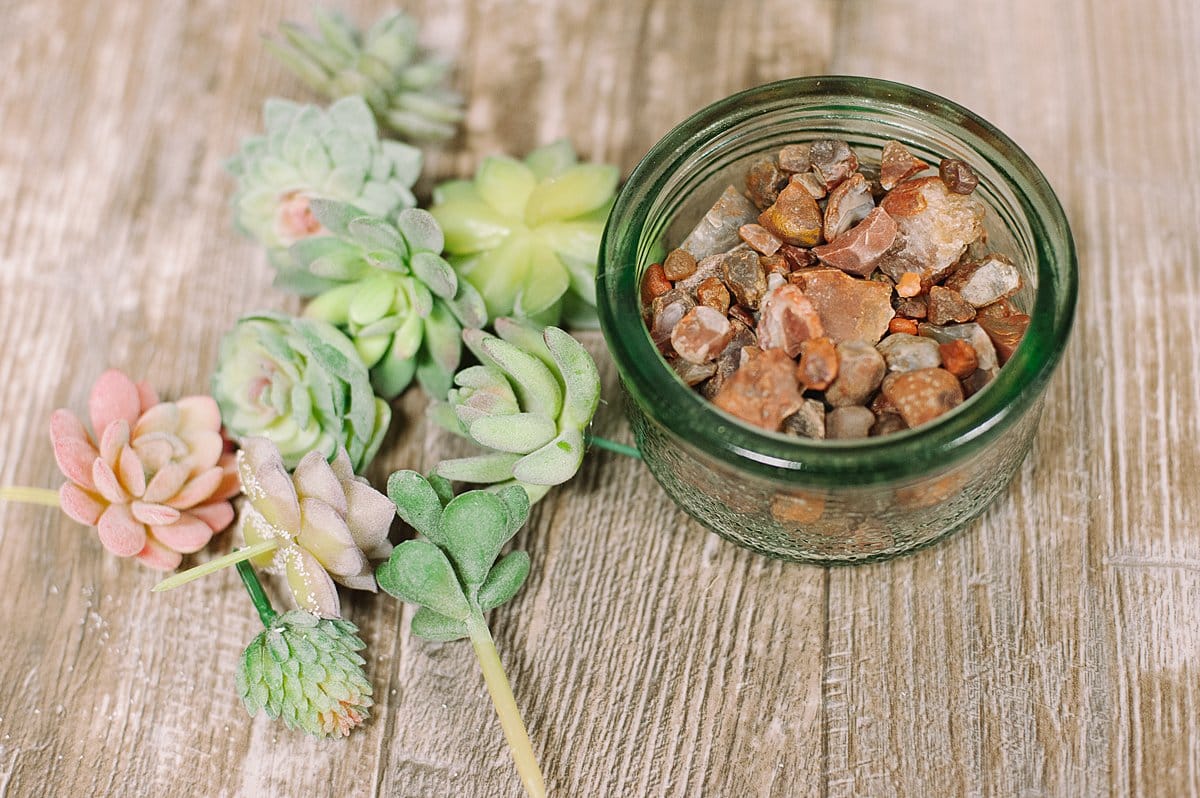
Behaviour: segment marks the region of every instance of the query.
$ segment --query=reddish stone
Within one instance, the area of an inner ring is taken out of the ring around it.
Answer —
[[[828,192],[822,179],[810,171],[807,171],[792,175],[792,182],[804,188],[814,199],[819,200],[825,197]]]
[[[945,281],[944,285],[959,292],[966,301],[976,308],[985,307],[996,303],[1016,293],[1021,288],[1021,278],[1019,270],[1009,258],[998,254],[991,254],[978,261],[963,264]]]
[[[977,320],[984,318],[1002,318],[1022,313],[1009,299],[1002,299],[1002,300],[980,308],[977,311]]]
[[[756,331],[759,344],[763,349],[782,349],[792,358],[800,352],[802,342],[825,335],[822,320],[811,300],[797,286],[785,284],[770,292],[764,299]]]
[[[665,277],[663,265],[656,263],[649,266],[643,276],[641,291],[643,303],[649,305],[656,298],[671,290],[673,284]]]
[[[685,279],[695,273],[697,266],[697,261],[691,253],[683,249],[676,249],[668,254],[663,264],[663,270],[667,279],[674,281]]]
[[[817,337],[803,342],[800,348],[801,356],[797,372],[800,381],[806,389],[824,390],[837,378],[839,365],[836,346],[828,337]]]
[[[752,248],[762,254],[767,256],[774,255],[778,250],[782,243],[777,237],[760,225],[751,223],[739,227],[739,237]]]
[[[859,162],[854,152],[844,140],[825,139],[812,142],[810,148],[811,170],[820,180],[827,191],[831,190],[858,170]]]
[[[753,330],[757,323],[754,315],[744,307],[734,304],[729,309],[727,314],[731,320],[736,320]]]
[[[814,266],[819,262],[817,256],[813,254],[812,250],[793,246],[788,244],[782,244],[777,254],[784,256],[789,266],[790,271]]]
[[[942,362],[942,366],[960,380],[965,379],[975,372],[978,366],[978,357],[973,346],[964,340],[958,339],[939,344],[939,351]]]
[[[713,400],[716,406],[736,417],[761,428],[778,432],[784,419],[802,407],[804,400],[797,381],[795,363],[782,349],[768,349],[741,366],[725,383]]]
[[[972,168],[965,162],[959,159],[947,158],[942,160],[939,166],[939,177],[949,190],[957,194],[964,195],[972,193],[978,185],[979,178]]]
[[[836,343],[853,340],[862,340],[874,344],[883,336],[894,313],[891,304],[891,289],[887,284],[875,281],[856,279],[839,270],[821,269],[799,273],[804,293],[815,305],[827,335]]]
[[[928,318],[931,324],[944,325],[954,322],[961,323],[971,321],[976,316],[974,307],[969,303],[955,290],[936,285],[930,288],[928,299]]]
[[[789,145],[782,148],[778,155],[779,166],[783,171],[794,173],[807,172],[811,166],[811,145],[806,143]]]
[[[892,247],[897,234],[897,225],[882,208],[875,208],[858,224],[835,238],[832,243],[813,248],[812,253],[824,263],[851,274],[865,277],[873,271],[880,258]]]
[[[816,201],[807,190],[793,179],[780,193],[776,202],[766,209],[758,218],[758,223],[786,244],[804,247],[811,247],[819,243],[822,226],[822,213]]]
[[[880,183],[882,188],[890,191],[900,182],[928,168],[927,164],[914,156],[901,144],[896,141],[888,141],[882,150],[880,165]]]
[[[756,339],[752,329],[740,322],[731,318],[730,322],[732,333],[731,339],[724,349],[716,359],[716,373],[700,387],[705,398],[711,399],[718,393],[728,379],[734,374],[741,364],[741,354],[744,348],[756,345]]]
[[[788,182],[788,175],[781,171],[775,159],[768,157],[756,161],[749,169],[746,176],[747,193],[752,202],[760,209],[765,209],[776,201],[780,192]]]
[[[896,285],[896,291],[899,296],[906,298],[915,297],[921,292],[921,286],[920,275],[915,272],[903,272],[897,280]]]
[[[1019,345],[1031,321],[1030,316],[1020,313],[1002,317],[996,317],[990,316],[978,318],[977,322],[983,329],[994,346],[999,363],[1002,365],[1010,359]]]
[[[897,223],[899,230],[897,244],[880,261],[879,268],[897,281],[904,272],[918,272],[924,287],[940,282],[957,263],[969,245],[984,235],[983,220],[985,213],[983,205],[972,197],[952,193],[937,176],[906,180],[895,187],[880,204]]]
[[[690,311],[696,304],[692,297],[685,292],[677,288],[669,291],[654,299],[652,304],[650,328],[651,336],[656,345],[664,352],[669,352],[671,347],[670,340],[673,330],[686,313]]]
[[[917,295],[912,297],[902,297],[897,301],[896,308],[897,315],[910,319],[926,319],[928,310],[927,298],[923,295]]]
[[[882,391],[894,405],[907,425],[914,428],[926,423],[955,408],[963,402],[962,388],[957,378],[947,370],[940,368],[929,368],[913,371],[890,374],[883,382]]]
[[[855,224],[865,219],[874,207],[874,202],[867,179],[860,173],[856,172],[837,186],[830,194],[823,218],[823,235],[826,241],[832,242]]]
[[[672,331],[671,336],[672,347],[680,357],[694,364],[701,364],[715,359],[728,343],[732,334],[730,323],[726,316],[715,310],[700,304],[686,313]]]
[[[730,295],[728,290],[720,279],[716,277],[709,277],[700,284],[696,289],[697,298],[701,304],[714,309],[724,315],[728,312],[730,304]]]
[[[760,257],[759,264],[767,274],[769,280],[772,273],[785,277],[791,272],[790,266],[787,260],[783,255],[776,254],[774,255]]]
[[[889,323],[888,329],[890,333],[903,333],[913,335],[918,334],[918,325],[914,320],[896,315]]]

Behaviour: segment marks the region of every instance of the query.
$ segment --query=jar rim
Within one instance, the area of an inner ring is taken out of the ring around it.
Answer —
[[[1074,242],[1062,206],[1040,170],[1016,143],[987,121],[962,106],[930,92],[891,81],[855,76],[794,77],[748,89],[713,103],[679,123],[646,153],[617,195],[601,241],[597,279],[597,309],[602,329],[626,390],[647,415],[683,441],[760,476],[810,485],[842,486],[896,481],[953,464],[992,442],[1039,399],[1065,348],[1073,322],[1078,288],[1078,269]],[[867,107],[938,124],[991,163],[1005,179],[1032,231],[1038,283],[1030,324],[1019,347],[992,382],[960,408],[918,428],[871,438],[840,441],[794,438],[751,427],[721,411],[677,378],[653,345],[641,316],[638,255],[651,205],[675,172],[716,136],[758,115],[793,105],[798,101],[828,105],[831,112],[849,107]]]

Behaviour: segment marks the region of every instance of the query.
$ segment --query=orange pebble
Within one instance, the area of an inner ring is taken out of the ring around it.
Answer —
[[[649,304],[657,297],[672,289],[672,283],[666,278],[662,264],[656,263],[649,267],[643,277],[642,288],[642,299],[645,304]]]
[[[914,320],[897,316],[889,322],[888,329],[890,333],[906,333],[912,335],[918,335],[918,324]]]
[[[896,293],[903,297],[913,297],[920,293],[921,288],[920,277],[916,272],[904,272],[900,278],[896,285]]]

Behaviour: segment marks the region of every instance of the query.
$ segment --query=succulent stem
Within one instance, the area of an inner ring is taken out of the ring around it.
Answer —
[[[615,442],[599,436],[589,435],[588,439],[590,444],[598,448],[603,449],[624,455],[636,459],[642,459],[642,455],[637,448]]]
[[[0,501],[9,501],[41,505],[51,507],[60,507],[58,491],[49,489],[20,486],[0,486]]]
[[[236,567],[239,575],[257,611],[264,626],[269,626],[271,622],[277,615],[270,602],[253,567],[244,560],[237,563]]]
[[[279,538],[272,538],[248,547],[232,551],[228,554],[165,579],[152,588],[152,592],[161,592],[173,589],[229,566],[242,562],[251,558],[274,550],[280,543]]]
[[[466,622],[468,632],[520,778],[529,798],[545,798],[546,790],[543,777],[535,757],[530,740],[492,637],[481,612],[475,610]]]

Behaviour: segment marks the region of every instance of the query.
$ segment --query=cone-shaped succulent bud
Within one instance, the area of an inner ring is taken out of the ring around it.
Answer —
[[[264,107],[265,135],[245,139],[239,153],[228,161],[229,171],[237,177],[237,188],[232,202],[237,226],[268,248],[274,263],[287,263],[286,248],[300,240],[323,232],[310,207],[312,198],[325,198],[352,203],[366,212],[384,217],[416,204],[411,189],[422,168],[421,151],[397,141],[380,141],[372,113],[361,97],[346,97],[326,109],[270,98]],[[287,288],[303,292],[309,286],[286,283],[284,274],[279,281]]]
[[[366,31],[360,31],[342,15],[317,9],[314,13],[318,30],[310,31],[291,23],[281,25],[282,38],[267,40],[267,48],[311,88],[333,99],[359,94],[373,111],[381,127],[392,130],[403,139],[418,142],[443,140],[451,137],[462,118],[462,100],[458,95],[442,87],[450,64],[434,57],[418,45],[418,26],[412,18],[402,13],[393,13],[383,18]]]
[[[619,176],[617,167],[579,162],[570,143],[563,140],[532,152],[523,162],[507,157],[485,158],[472,181],[453,181],[437,187],[431,211],[445,231],[446,250],[457,270],[483,294],[490,317],[510,315],[532,319],[540,324],[556,324],[562,317],[575,326],[595,326],[595,276],[600,241]]]
[[[229,500],[239,492],[232,454],[226,453],[217,404],[208,396],[191,396],[172,402],[161,402],[148,383],[135,383],[120,371],[110,370],[99,376],[88,401],[94,438],[76,416],[65,408],[55,411],[50,422],[50,436],[57,462],[67,481],[59,490],[60,507],[73,519],[98,529],[100,541],[109,551],[123,557],[135,556],[146,565],[161,570],[172,570],[179,565],[182,553],[196,552],[232,522],[234,513]]]
[[[387,538],[394,511],[392,503],[363,479],[355,476],[343,448],[330,464],[319,452],[311,452],[302,459],[293,474],[288,473],[276,445],[263,438],[248,438],[238,454],[237,467],[248,504],[242,510],[241,527],[246,543],[252,547],[267,541],[276,541],[277,547],[250,560],[256,565],[283,574],[299,607],[322,617],[340,617],[340,604],[334,581],[353,589],[376,591],[371,561],[387,557],[393,549]]]
[[[584,431],[591,421],[599,402],[599,374],[594,362],[582,345],[562,330],[552,326],[540,331],[522,322],[502,317],[495,322],[500,338],[478,330],[464,330],[463,338],[482,364],[459,371],[446,405],[434,407],[433,417],[453,431],[463,434],[491,452],[473,457],[442,461],[436,472],[446,479],[477,483],[520,483],[534,502],[546,494],[548,487],[566,482],[578,471],[585,450]]]
[[[441,254],[444,237],[435,219],[426,211],[406,208],[393,223],[365,213],[349,204],[314,199],[311,206],[315,218],[330,235],[306,239],[291,246],[292,270],[302,272],[305,280],[323,282],[328,288],[308,305],[304,315],[332,323],[348,334],[364,364],[371,370],[371,379],[377,393],[390,400],[406,388],[415,373],[428,393],[442,398],[450,388],[452,375],[460,363],[462,327],[481,327],[487,320],[481,295],[468,283],[460,280]]]
[[[217,367],[212,380],[212,389],[228,431],[241,441],[254,435],[268,438],[278,446],[287,467],[295,467],[303,456],[314,449],[328,459],[344,446],[355,470],[361,472],[374,457],[390,422],[390,407],[373,394],[367,369],[351,341],[335,327],[317,319],[297,319],[266,312],[243,317],[221,342]]]
[[[358,628],[350,621],[321,619],[302,611],[291,611],[275,617],[244,651],[236,676],[237,690],[248,713],[252,716],[263,710],[270,719],[281,718],[289,728],[302,730],[316,737],[346,736],[369,717],[368,709],[372,706],[372,688],[363,671],[364,659],[359,653],[366,646],[357,635]]]

